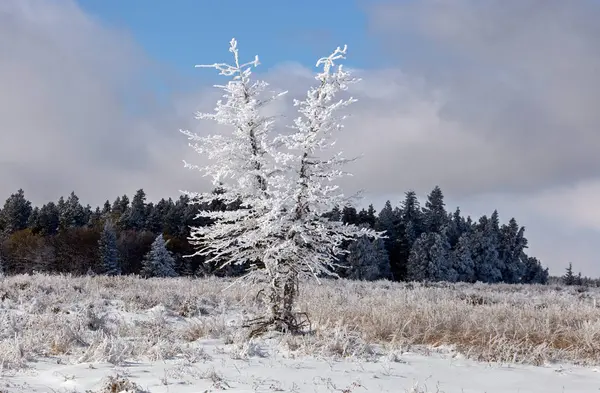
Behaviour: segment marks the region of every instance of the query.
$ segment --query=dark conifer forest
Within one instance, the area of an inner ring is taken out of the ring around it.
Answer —
[[[192,256],[196,250],[188,242],[190,225],[210,225],[210,221],[198,222],[196,216],[199,210],[234,209],[238,207],[219,204],[204,206],[190,204],[187,195],[176,199],[162,199],[156,203],[147,202],[145,193],[141,188],[130,198],[126,194],[97,207],[83,206],[75,193],[37,207],[32,206],[22,189],[8,197],[0,211],[0,264],[5,274],[17,274],[37,272],[83,274],[143,274],[144,264],[158,235],[163,234],[166,246],[173,261],[175,274],[182,276],[236,276],[244,273],[245,266],[233,266],[223,270],[205,263],[205,256]],[[340,255],[335,273],[340,277],[359,280],[430,281],[503,283],[548,283],[549,274],[538,259],[527,254],[527,241],[524,228],[513,218],[501,224],[497,210],[478,218],[464,217],[459,209],[447,211],[442,190],[435,186],[422,205],[414,192],[409,191],[396,207],[389,200],[378,213],[372,205],[360,211],[352,207],[336,208],[327,215],[329,219],[385,231],[387,238],[372,240],[365,237],[346,245],[348,253]],[[575,282],[576,276],[568,281]]]

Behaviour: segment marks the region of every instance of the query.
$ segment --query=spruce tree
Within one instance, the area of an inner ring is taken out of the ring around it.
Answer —
[[[102,273],[112,276],[121,274],[121,270],[118,255],[117,242],[117,238],[114,226],[112,222],[108,220],[105,223],[99,242],[100,266],[101,264]]]
[[[439,233],[448,221],[448,215],[445,208],[444,196],[439,186],[436,186],[428,196],[425,206],[423,209],[423,218],[425,227],[425,231],[430,232]]]
[[[499,257],[502,267],[502,281],[506,283],[520,283],[525,270],[525,261],[526,257],[524,252],[527,247],[527,240],[524,236],[524,228],[519,226],[513,217],[508,225],[504,225],[500,228]]]
[[[391,269],[394,280],[400,280],[402,274],[402,270],[398,260],[398,256],[399,244],[398,240],[399,234],[399,226],[400,216],[399,211],[394,209],[390,201],[388,200],[380,212],[375,225],[375,229],[378,231],[385,231],[385,235],[384,244],[389,257]]]
[[[498,241],[492,221],[486,216],[482,216],[480,219],[473,235],[472,250],[472,254],[475,264],[476,276],[476,280],[487,283],[498,283],[502,281],[502,264],[498,256]]]
[[[453,255],[453,262],[456,275],[457,281],[472,283],[476,281],[475,268],[475,263],[473,259],[471,248],[472,236],[469,232],[465,232],[460,237],[452,253]]]
[[[87,224],[85,213],[83,206],[80,204],[79,199],[73,191],[66,200],[60,203],[59,210],[59,227],[61,231],[76,227],[81,227]]]
[[[392,261],[394,277],[398,281],[406,278],[408,261],[412,247],[416,241],[421,235],[424,229],[423,216],[419,202],[416,193],[412,190],[405,193],[405,198],[401,205],[399,216],[399,223],[396,236],[395,253],[394,257]]]
[[[441,233],[430,232],[422,234],[413,247],[409,259],[407,269],[407,278],[412,281],[443,281],[454,282],[458,278],[453,266],[451,252],[445,231],[443,228]]]
[[[563,277],[563,283],[568,286],[575,285],[575,276],[573,272],[572,263],[569,263],[569,266],[567,267],[565,275]]]
[[[159,234],[151,245],[151,249],[146,255],[142,263],[142,268],[141,275],[145,277],[176,277],[177,275],[175,268],[175,260],[170,251],[166,247],[166,243],[162,234]]]
[[[40,211],[38,220],[39,232],[42,236],[50,236],[55,234],[58,232],[60,221],[60,214],[59,210],[57,206],[54,202],[48,202],[47,204],[43,205]]]
[[[129,208],[123,214],[120,219],[120,226],[122,229],[139,231],[145,228],[146,220],[147,219],[146,212],[146,195],[143,189],[139,189],[134,196],[132,200]]]
[[[384,244],[383,239],[370,239],[364,236],[351,243],[348,249],[349,253],[346,260],[349,270],[347,276],[352,279],[371,281],[382,279],[391,279],[391,273],[389,259]]]
[[[26,229],[32,210],[31,202],[26,199],[23,189],[19,189],[16,193],[11,195],[6,201],[0,215],[0,226],[6,234],[11,234],[20,230]]]
[[[534,284],[548,284],[549,275],[548,268],[543,268],[543,267],[538,259],[534,257],[527,257],[525,264],[526,266],[524,275],[522,281],[523,283]]]

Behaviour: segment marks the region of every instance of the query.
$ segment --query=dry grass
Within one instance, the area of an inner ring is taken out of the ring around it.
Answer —
[[[521,362],[536,364],[558,361],[586,364],[600,364],[600,292],[557,287],[529,286],[447,284],[431,285],[326,281],[322,286],[312,282],[302,288],[299,304],[301,310],[309,313],[315,333],[307,336],[284,336],[280,343],[292,354],[303,353],[326,356],[375,356],[383,345],[390,353],[399,349],[431,347],[446,348],[451,347],[471,358],[484,361]],[[141,279],[133,277],[78,277],[37,275],[6,277],[0,281],[0,369],[26,368],[27,362],[39,356],[66,356],[79,361],[107,361],[117,364],[140,357],[157,360],[176,357],[195,358],[188,344],[202,338],[221,338],[234,345],[235,357],[258,356],[263,352],[258,342],[244,342],[243,336],[234,334],[244,317],[254,315],[261,309],[249,288],[236,286],[226,289],[232,282],[224,279]]]

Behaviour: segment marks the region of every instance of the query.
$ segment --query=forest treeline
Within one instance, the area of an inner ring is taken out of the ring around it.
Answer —
[[[146,194],[141,188],[131,199],[126,195],[117,197],[112,203],[108,200],[100,207],[83,206],[74,192],[56,202],[50,202],[34,208],[21,189],[9,197],[0,211],[0,263],[5,274],[40,272],[83,274],[92,272],[100,274],[116,271],[120,274],[141,274],[144,269],[144,262],[159,234],[163,234],[166,246],[173,261],[172,271],[179,275],[240,275],[247,266],[233,266],[221,271],[205,262],[204,256],[187,257],[196,251],[187,241],[190,225],[209,225],[209,221],[199,222],[195,218],[199,210],[232,210],[240,206],[215,203],[208,205],[190,204],[187,195],[176,200],[162,199],[156,203],[146,201]],[[396,208],[388,201],[379,213],[371,206],[360,211],[350,206],[328,212],[329,219],[385,231],[387,238],[372,240],[365,237],[344,245],[348,253],[340,257],[336,273],[343,278],[368,280],[387,279],[398,281],[451,281],[498,283],[548,283],[548,272],[535,257],[527,255],[527,243],[524,227],[519,226],[514,218],[501,225],[497,210],[476,220],[463,216],[458,208],[450,214],[446,209],[443,192],[435,186],[422,207],[414,191],[407,192],[403,201]],[[114,241],[107,243],[106,239],[108,230],[114,231]],[[114,260],[113,266],[107,266],[107,259]]]

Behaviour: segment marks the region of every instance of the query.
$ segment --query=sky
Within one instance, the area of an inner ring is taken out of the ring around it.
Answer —
[[[498,210],[504,223],[514,216],[526,229],[531,255],[539,257],[553,274],[561,274],[569,262],[585,275],[600,276],[600,207],[595,203],[600,192],[600,110],[600,47],[595,43],[600,35],[600,3],[595,0],[471,0],[321,1],[285,2],[281,1],[211,2],[187,0],[164,2],[101,0],[2,0],[0,10],[0,200],[21,188],[36,206],[75,191],[84,203],[96,205],[144,187],[150,200],[178,196],[180,190],[202,191],[211,188],[208,180],[184,168],[182,161],[201,162],[179,129],[211,134],[215,126],[194,119],[194,111],[211,111],[220,93],[211,85],[222,81],[212,70],[193,68],[197,64],[229,61],[228,40],[237,38],[242,57],[251,60],[258,53],[262,63],[256,72],[276,89],[289,90],[289,98],[274,109],[286,114],[282,121],[294,116],[290,97],[301,97],[313,81],[315,61],[340,45],[348,44],[347,66],[363,79],[351,92],[358,99],[338,144],[348,155],[363,155],[350,169],[355,175],[342,184],[349,193],[364,188],[365,200],[380,209],[387,198],[397,206],[406,190],[415,190],[422,198],[437,184],[444,190],[449,211],[459,205],[463,213],[477,217]]]

